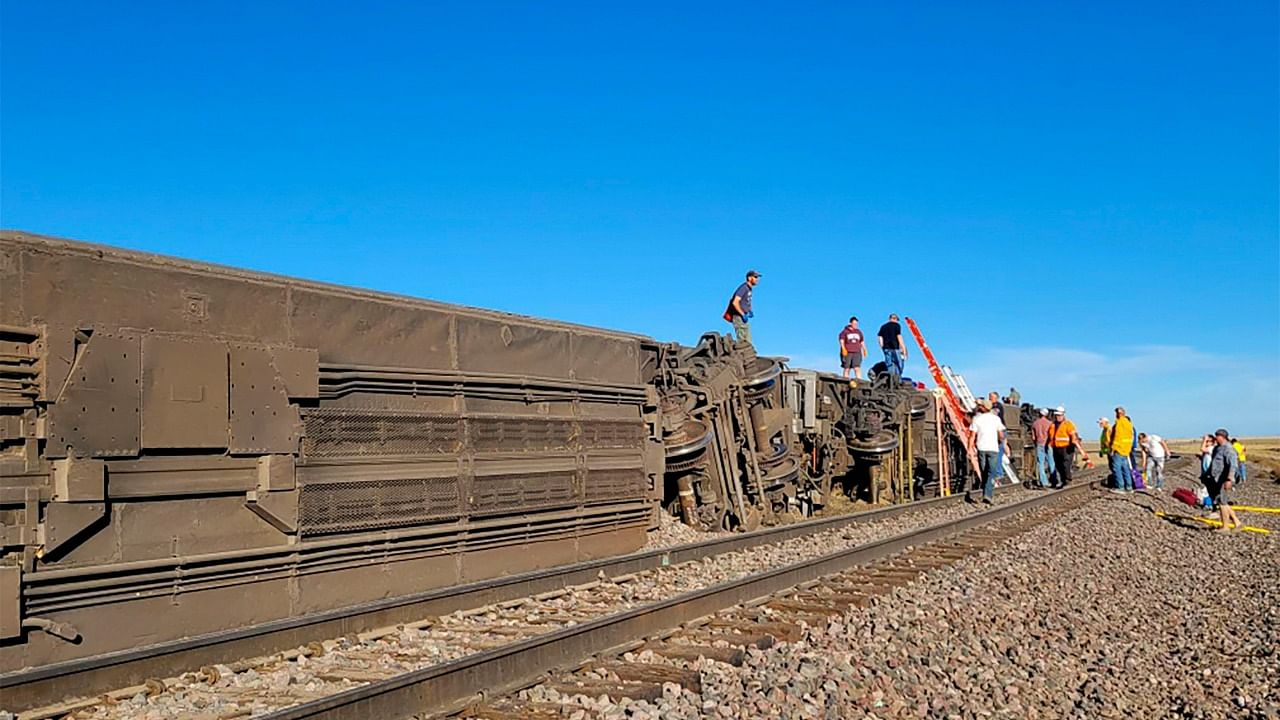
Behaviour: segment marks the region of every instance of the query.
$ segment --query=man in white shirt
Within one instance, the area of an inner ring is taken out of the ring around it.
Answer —
[[[977,451],[983,486],[983,503],[993,504],[994,485],[998,467],[1000,449],[1005,445],[1005,427],[1001,419],[991,412],[991,405],[984,399],[979,399],[973,420],[970,425],[970,441]]]
[[[1164,468],[1166,460],[1170,454],[1169,448],[1163,438],[1155,434],[1139,433],[1139,445],[1142,451],[1143,463],[1146,469],[1146,482],[1149,488],[1158,491],[1162,491],[1164,487]]]

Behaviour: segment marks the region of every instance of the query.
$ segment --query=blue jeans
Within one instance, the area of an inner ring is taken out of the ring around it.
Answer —
[[[1110,463],[1112,471],[1116,477],[1116,488],[1123,490],[1133,490],[1134,488],[1132,473],[1132,468],[1129,457],[1118,453],[1112,453],[1110,457]]]
[[[1238,463],[1237,479],[1236,484],[1238,485],[1242,483],[1247,480],[1246,466],[1245,462],[1242,461]]]
[[[1005,477],[1004,464],[1005,450],[1002,444],[998,450],[998,454],[996,466],[996,478],[1000,479]]]
[[[888,372],[896,381],[900,380],[903,374],[904,364],[901,351],[899,350],[884,349],[884,357]]]
[[[982,476],[984,497],[989,499],[993,497],[994,491],[996,466],[998,453],[993,451],[979,451],[979,465]]]
[[[1036,446],[1037,471],[1039,482],[1042,487],[1048,487],[1048,479],[1054,472],[1054,464],[1053,455],[1050,447],[1046,446]]]

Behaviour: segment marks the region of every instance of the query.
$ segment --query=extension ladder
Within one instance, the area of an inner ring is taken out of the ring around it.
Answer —
[[[976,399],[962,377],[947,366],[940,366],[925,340],[916,322],[908,316],[905,320],[926,359],[937,386],[944,391],[943,405],[947,408],[953,424],[959,429],[964,440],[971,463],[977,474],[981,476],[976,451],[969,441],[970,428],[962,412],[976,409]],[[1010,453],[1004,453],[1002,468],[1007,479],[1012,483],[1020,482],[1010,462]]]
[[[948,366],[942,366],[942,371],[956,389],[958,397],[966,409],[971,411],[977,407],[976,399],[967,385],[962,375],[956,373]],[[1021,482],[1012,466],[1010,459],[1010,453],[1005,453],[1003,459],[1003,466],[1004,476],[1011,483]],[[1004,417],[1000,421],[1004,423]]]
[[[976,399],[961,376],[953,371],[950,367],[943,365],[942,370],[943,374],[955,389],[958,396],[964,409],[971,412],[976,408]]]
[[[951,386],[924,339],[919,327],[912,318],[906,317],[905,321],[916,340],[927,362],[936,386],[941,390],[941,404],[951,422],[963,440],[970,463],[976,474],[980,477],[981,473],[976,449],[970,441],[970,431],[968,422],[965,416],[965,410],[958,399]],[[939,442],[942,442],[942,433],[939,432]]]

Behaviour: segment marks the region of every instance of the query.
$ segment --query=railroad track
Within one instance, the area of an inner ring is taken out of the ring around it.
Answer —
[[[28,710],[20,718],[196,717],[209,720],[240,717],[303,718],[403,717],[415,714],[457,711],[474,704],[479,693],[518,689],[535,682],[552,668],[565,667],[614,648],[623,648],[750,599],[765,596],[898,551],[1084,493],[1081,487],[1062,493],[1033,494],[1030,500],[1006,503],[981,514],[959,506],[959,498],[938,500],[772,529],[766,531],[485,583],[397,606],[414,617],[362,631],[354,630],[294,645],[292,649],[237,662],[205,665],[196,671],[163,680],[154,678],[99,698]],[[931,508],[960,516],[923,529],[867,543],[848,538],[814,542],[814,537]],[[692,571],[714,569],[721,563],[692,562],[727,552],[745,552],[770,569],[726,578]],[[804,540],[821,551],[778,559],[795,540]],[[424,612],[434,601],[439,608],[458,606],[449,615]],[[653,583],[653,574],[666,576],[667,583]],[[384,620],[394,607],[378,609]],[[762,629],[755,640],[774,637]],[[696,582],[680,575],[702,576]]]
[[[984,514],[994,517],[987,524],[974,525],[968,520],[953,525],[970,525],[970,529],[894,552],[898,539],[883,543],[879,549],[890,554],[820,578],[698,618],[619,647],[611,648],[567,671],[551,671],[527,691],[484,700],[464,708],[458,716],[475,720],[549,720],[572,717],[601,697],[614,704],[640,700],[656,705],[662,699],[683,691],[702,695],[702,676],[694,662],[704,658],[741,667],[750,648],[766,650],[778,642],[791,642],[804,638],[808,627],[820,626],[854,608],[867,608],[877,596],[885,595],[929,572],[986,550],[1087,502],[1090,493],[1074,491],[1012,515],[1005,509]],[[711,716],[718,709],[711,700],[702,709]]]
[[[278,663],[282,658],[294,660],[328,650],[346,650],[357,639],[360,645],[374,644],[401,626],[414,626],[463,611],[596,582],[601,578],[622,578],[734,553],[775,551],[774,556],[796,551],[797,542],[808,546],[802,550],[812,555],[825,538],[844,546],[883,537],[892,525],[937,521],[963,511],[959,495],[778,527],[761,531],[506,577],[351,607],[293,620],[269,623],[65,663],[0,676],[0,710],[21,711],[24,718],[53,718],[76,712],[84,716],[104,701],[108,707],[141,694],[149,697],[162,694],[178,674],[195,671],[225,682],[231,676]],[[1015,488],[1005,488],[997,496],[998,501],[1018,494]],[[84,700],[67,701],[71,694]]]

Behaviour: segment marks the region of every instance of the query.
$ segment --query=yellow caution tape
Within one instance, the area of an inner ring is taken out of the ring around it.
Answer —
[[[1247,506],[1231,504],[1231,506],[1234,510],[1274,514],[1280,514],[1280,508]]]
[[[1222,524],[1220,520],[1169,513],[1157,510],[1153,513],[1158,517],[1185,520],[1193,520],[1219,528]],[[1237,526],[1233,529],[1262,534],[1270,534],[1271,530],[1247,525],[1245,526]]]

